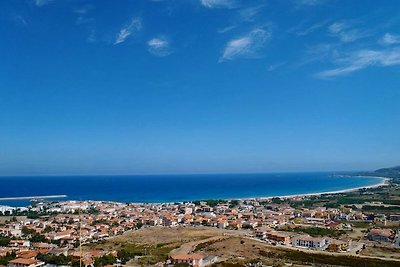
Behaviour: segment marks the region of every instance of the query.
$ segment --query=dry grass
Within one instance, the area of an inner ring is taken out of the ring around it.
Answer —
[[[134,243],[154,245],[163,244],[178,244],[180,245],[184,243],[200,240],[215,236],[221,236],[229,234],[239,234],[236,232],[230,231],[213,228],[199,227],[177,227],[173,228],[153,227],[143,228],[139,230],[125,233],[124,235],[109,239],[108,242],[115,243],[122,243],[129,242]]]
[[[400,250],[399,248],[381,247],[376,246],[376,247],[371,246],[367,246],[366,249],[365,249],[361,251],[361,255],[376,257],[394,259],[400,259]],[[400,267],[400,262],[399,265]]]
[[[14,216],[0,216],[0,224],[4,224],[6,221],[10,221],[13,217]],[[17,221],[27,220],[25,219],[28,217],[24,216],[16,216]]]

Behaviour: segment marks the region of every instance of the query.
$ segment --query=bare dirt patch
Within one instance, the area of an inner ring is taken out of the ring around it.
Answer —
[[[8,221],[12,220],[13,216],[0,216],[0,224],[4,224],[7,220]],[[26,219],[27,217],[25,216],[16,216],[16,220],[19,221],[27,220]]]
[[[383,258],[396,259],[400,259],[400,249],[398,248],[383,247],[375,246],[376,247],[371,246],[367,246],[366,249],[365,249],[361,251],[361,255],[376,257]],[[399,265],[400,267],[400,262]]]

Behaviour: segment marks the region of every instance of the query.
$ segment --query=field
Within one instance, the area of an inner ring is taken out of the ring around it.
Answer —
[[[124,251],[128,254],[137,256],[126,264],[130,266],[154,264],[158,262],[166,260],[168,256],[171,252],[184,252],[188,253],[195,249],[196,246],[209,240],[216,240],[236,236],[245,235],[245,232],[241,231],[222,230],[214,228],[198,227],[178,227],[174,228],[153,227],[149,228],[143,228],[139,230],[125,233],[124,235],[108,239],[101,244],[91,245],[95,248],[102,248],[110,250]]]
[[[270,245],[264,242],[250,238],[246,236],[247,231],[235,231],[212,228],[200,227],[182,227],[170,228],[153,227],[149,228],[144,228],[137,231],[129,232],[121,236],[108,239],[104,243],[95,245],[96,248],[112,249],[129,253],[136,256],[127,261],[127,266],[152,265],[166,260],[171,253],[178,252],[190,253],[191,252],[201,252],[207,255],[211,255],[218,256],[219,262],[216,266],[244,266],[244,264],[252,262],[260,262],[267,265],[280,266],[285,266],[285,264],[293,264],[293,266],[308,266],[315,264],[322,266],[365,266],[363,265],[376,267],[381,266],[400,266],[400,261],[390,261],[390,257],[399,259],[397,251],[388,250],[384,248],[379,249],[379,254],[388,257],[386,261],[377,258],[378,255],[369,253],[374,250],[368,250],[361,256],[353,256],[305,250],[291,249],[286,247]],[[339,263],[343,263],[340,265],[334,265]]]

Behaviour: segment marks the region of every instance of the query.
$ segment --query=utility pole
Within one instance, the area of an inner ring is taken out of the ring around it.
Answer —
[[[82,252],[82,233],[81,226],[82,222],[81,217],[81,204],[80,202],[79,209],[79,213],[78,211],[79,217],[79,245],[80,261],[80,267],[82,267],[82,255],[83,257]]]

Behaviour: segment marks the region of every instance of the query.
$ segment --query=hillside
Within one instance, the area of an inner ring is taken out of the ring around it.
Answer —
[[[377,176],[382,177],[393,178],[396,183],[400,182],[400,166],[396,166],[394,167],[384,168],[378,169],[374,171],[368,172],[361,172],[357,173],[357,175],[368,176]]]

